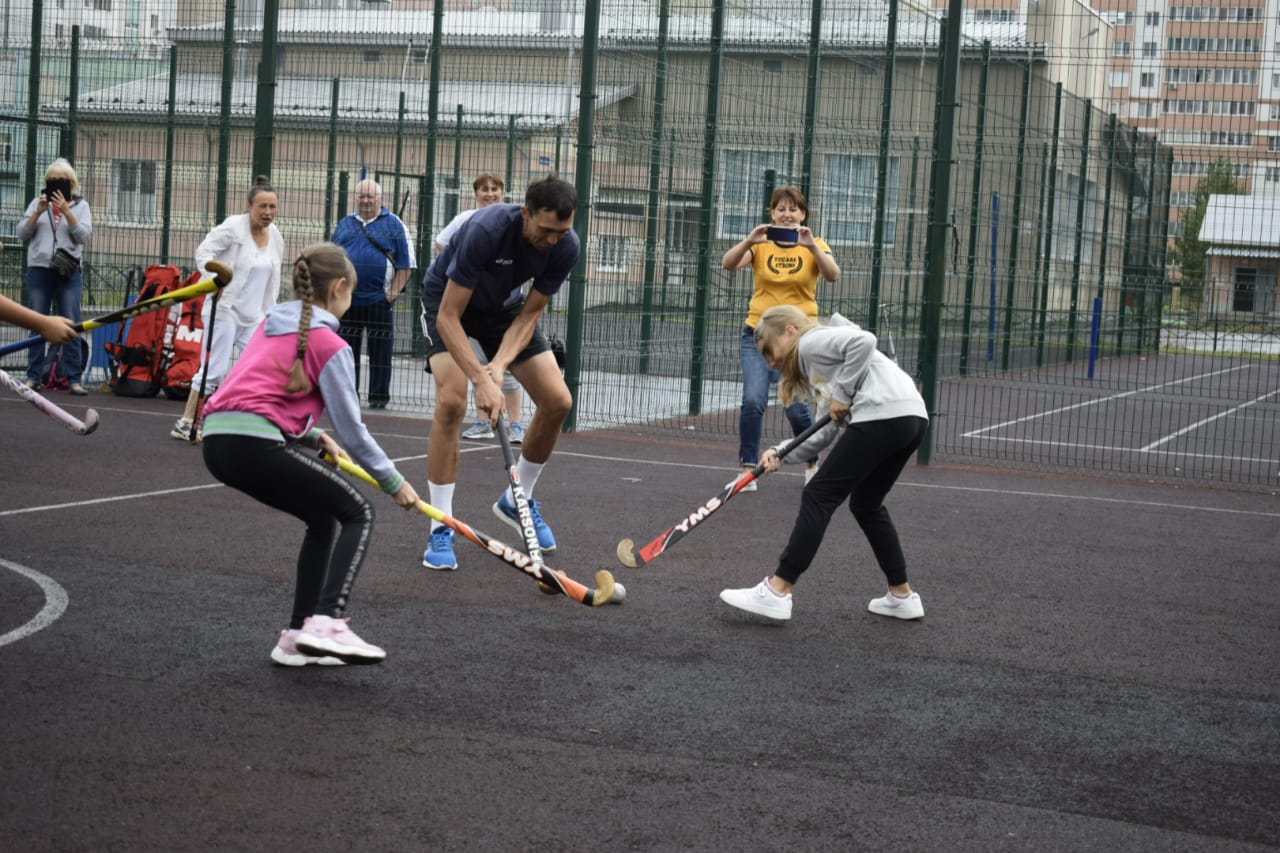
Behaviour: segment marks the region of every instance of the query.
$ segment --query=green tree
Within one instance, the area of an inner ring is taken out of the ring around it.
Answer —
[[[1174,239],[1170,259],[1181,270],[1181,283],[1183,303],[1197,306],[1201,304],[1205,279],[1206,255],[1209,245],[1199,240],[1199,234],[1204,218],[1210,195],[1243,194],[1246,189],[1233,177],[1234,166],[1228,159],[1219,159],[1211,165],[1207,173],[1197,184],[1194,206],[1183,208],[1181,213],[1182,235]]]

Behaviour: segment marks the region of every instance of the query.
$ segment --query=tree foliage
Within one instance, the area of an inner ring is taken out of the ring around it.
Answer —
[[[1199,240],[1199,236],[1210,195],[1244,194],[1245,188],[1233,175],[1234,165],[1224,157],[1213,163],[1206,174],[1197,184],[1194,207],[1182,208],[1181,219],[1183,227],[1181,236],[1174,239],[1170,259],[1181,270],[1181,284],[1184,295],[1197,304],[1204,282],[1206,255],[1209,245]]]

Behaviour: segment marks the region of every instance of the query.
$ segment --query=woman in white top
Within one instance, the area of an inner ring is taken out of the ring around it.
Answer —
[[[278,210],[278,197],[268,178],[259,175],[248,194],[248,208],[246,213],[229,216],[209,233],[196,250],[195,261],[202,271],[210,260],[219,260],[230,265],[233,273],[232,280],[219,294],[216,315],[210,328],[213,299],[205,299],[202,315],[209,341],[208,348],[202,348],[201,360],[182,417],[173,425],[170,435],[190,442],[199,405],[202,380],[205,398],[213,393],[228,373],[235,354],[243,350],[270,308],[276,304],[281,284],[281,268],[284,255],[283,236],[274,223]]]

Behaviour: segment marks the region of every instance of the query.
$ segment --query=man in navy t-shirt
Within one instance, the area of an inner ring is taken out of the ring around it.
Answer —
[[[451,516],[459,459],[459,431],[467,410],[468,381],[473,385],[477,412],[495,425],[506,404],[501,387],[504,372],[510,370],[537,406],[528,428],[517,464],[520,482],[528,496],[541,550],[553,552],[557,543],[532,496],[540,472],[551,455],[573,401],[548,342],[539,328],[539,319],[577,262],[581,244],[572,226],[578,197],[573,185],[552,174],[529,185],[523,205],[495,204],[478,210],[454,236],[425,273],[422,320],[428,347],[428,368],[434,379],[436,408],[428,445],[429,502]],[[457,569],[452,530],[436,522],[423,561],[425,567],[444,570]],[[521,530],[514,500],[508,488],[492,506],[496,517]],[[484,366],[475,356],[467,337],[477,339],[489,361]],[[525,296],[524,283],[532,282]]]

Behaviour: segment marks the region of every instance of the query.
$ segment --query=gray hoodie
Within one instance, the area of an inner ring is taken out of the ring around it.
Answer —
[[[815,433],[804,443],[789,451],[783,461],[797,463],[811,459],[838,438],[842,428],[848,424],[913,416],[928,418],[925,404],[912,378],[878,349],[875,336],[838,314],[833,314],[828,324],[810,330],[801,336],[798,346],[800,366],[814,391],[820,410],[828,410],[833,400],[851,405],[850,412],[843,422],[829,424]],[[788,446],[793,442],[783,442],[775,451]]]

